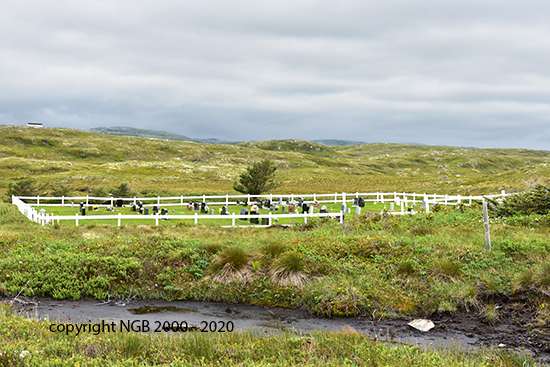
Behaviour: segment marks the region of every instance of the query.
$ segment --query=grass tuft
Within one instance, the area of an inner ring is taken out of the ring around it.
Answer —
[[[294,284],[300,286],[304,284],[305,276],[302,272],[305,266],[304,264],[303,255],[297,252],[286,252],[277,259],[274,264],[269,276],[272,281],[284,284]]]

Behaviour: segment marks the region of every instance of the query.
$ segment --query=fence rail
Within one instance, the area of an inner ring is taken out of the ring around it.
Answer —
[[[120,227],[122,219],[153,219],[159,225],[159,220],[178,219],[193,219],[196,225],[199,220],[210,219],[231,219],[233,227],[236,220],[247,218],[268,218],[268,225],[272,225],[273,220],[277,220],[281,218],[303,218],[307,224],[307,218],[332,216],[338,218],[342,223],[345,213],[344,208],[347,203],[352,202],[356,199],[361,198],[367,203],[392,203],[390,210],[386,213],[395,215],[410,214],[404,209],[412,205],[422,203],[422,208],[429,212],[430,206],[435,204],[446,205],[470,204],[475,200],[483,201],[487,198],[500,200],[509,195],[503,191],[499,194],[469,196],[453,195],[406,193],[402,192],[350,193],[286,195],[223,195],[213,196],[209,195],[195,196],[189,196],[129,198],[81,196],[77,197],[48,197],[12,196],[12,203],[18,207],[19,211],[31,220],[43,224],[64,220],[73,220],[78,227],[79,220],[117,219]],[[220,215],[178,215],[171,214],[141,215],[102,215],[85,216],[46,215],[37,211],[35,206],[73,206],[81,203],[87,206],[93,204],[98,207],[113,206],[117,204],[127,205],[142,202],[144,206],[180,206],[192,202],[200,201],[212,206],[219,205],[235,205],[241,201],[249,203],[257,203],[259,199],[268,199],[272,202],[294,202],[300,198],[305,203],[343,203],[340,212],[325,213],[293,214],[264,214],[244,216],[240,214]],[[399,210],[394,210],[396,205]]]

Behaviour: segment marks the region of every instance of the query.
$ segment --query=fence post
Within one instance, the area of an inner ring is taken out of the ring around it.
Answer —
[[[111,207],[114,207],[114,200],[112,196],[110,198],[111,203]],[[88,205],[88,196],[86,200],[86,205]]]
[[[490,236],[489,229],[489,223],[488,216],[487,203],[484,199],[483,201],[483,217],[485,234],[486,246],[487,250],[491,250]]]
[[[75,214],[76,222],[76,226],[79,226],[78,213]]]
[[[235,213],[232,213],[232,227],[236,226],[235,225]]]
[[[119,211],[118,216],[118,227],[122,226],[121,225],[121,214]]]
[[[228,194],[226,194],[226,206],[230,205],[229,204],[228,199]]]
[[[37,206],[38,206],[40,202],[40,198],[38,195],[37,197]]]
[[[269,212],[269,222],[268,220],[269,226],[272,226],[272,214],[273,213]]]
[[[89,203],[89,196],[87,193],[86,198],[86,204],[88,207]],[[112,205],[112,201],[111,202],[111,207]],[[112,198],[110,199],[112,200]]]
[[[195,213],[195,226],[197,224],[198,220],[198,213]]]
[[[160,225],[159,224],[159,212],[157,211],[155,215],[156,222],[156,226]]]
[[[64,204],[64,194],[62,197],[62,207]]]
[[[335,193],[334,202],[335,203],[337,203],[337,193]]]
[[[134,195],[134,198],[133,203],[135,207],[136,204],[136,198]]]
[[[160,206],[160,196],[158,196],[158,198],[157,205]]]
[[[304,214],[304,224],[307,224],[307,214]]]
[[[344,211],[342,209],[340,212],[341,216],[340,214],[340,223],[343,224]]]

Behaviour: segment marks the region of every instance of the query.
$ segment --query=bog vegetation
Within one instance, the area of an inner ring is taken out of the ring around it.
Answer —
[[[493,251],[485,250],[481,205],[435,206],[430,214],[396,217],[381,215],[352,217],[342,225],[333,220],[314,220],[293,229],[222,228],[206,225],[173,224],[158,226],[40,226],[27,220],[9,203],[0,203],[0,295],[49,296],[62,299],[147,298],[174,300],[204,300],[302,308],[324,316],[362,316],[384,318],[429,316],[434,313],[472,313],[491,324],[517,309],[529,310],[531,316],[527,329],[542,343],[550,343],[550,221],[548,213],[548,153],[518,150],[479,150],[443,147],[411,147],[387,144],[349,147],[327,147],[299,141],[274,141],[215,147],[191,143],[104,136],[63,129],[28,129],[17,127],[0,127],[2,139],[0,147],[1,183],[5,193],[30,187],[42,195],[64,186],[71,193],[111,192],[148,194],[233,193],[232,184],[248,165],[270,157],[277,165],[283,192],[326,192],[391,190],[488,193],[503,189],[527,192],[493,205],[490,227]],[[55,365],[60,358],[76,361],[90,357],[94,363],[123,360],[129,365],[163,363],[177,359],[177,351],[186,350],[179,365],[214,365],[220,361],[229,365],[346,365],[515,365],[530,363],[515,355],[491,352],[477,353],[421,351],[412,347],[392,348],[353,332],[305,336],[281,335],[264,338],[248,333],[227,335],[154,338],[132,335],[98,339],[88,335],[76,339],[44,333],[39,321],[28,322],[11,315],[8,307],[0,310],[0,365],[32,362],[38,365]],[[19,181],[31,178],[24,186]]]

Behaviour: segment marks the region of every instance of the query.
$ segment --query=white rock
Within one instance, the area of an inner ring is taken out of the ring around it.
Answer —
[[[434,323],[430,320],[424,319],[416,319],[407,324],[416,329],[421,331],[426,332],[435,327]]]

